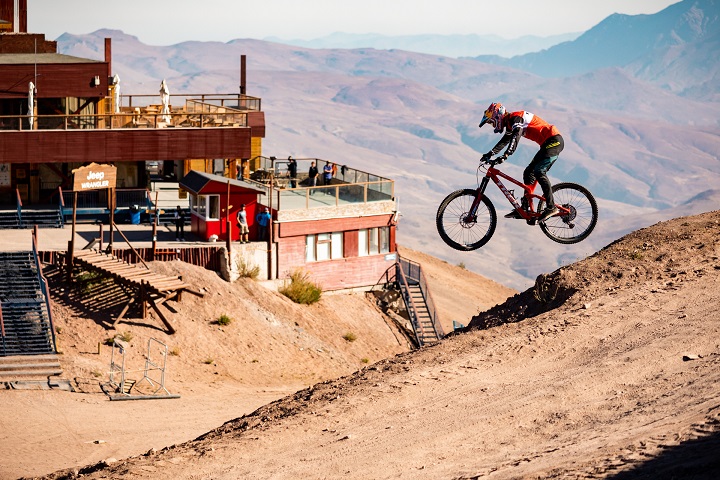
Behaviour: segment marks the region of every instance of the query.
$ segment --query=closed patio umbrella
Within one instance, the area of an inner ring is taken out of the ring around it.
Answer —
[[[113,77],[114,93],[114,113],[120,113],[120,104],[121,100],[120,93],[120,78],[116,73]]]
[[[162,106],[161,114],[163,115],[162,118],[163,121],[169,123],[171,122],[170,109],[170,93],[167,84],[164,78],[161,83],[160,90]]]
[[[28,112],[27,112],[30,129],[33,129],[34,123],[34,102],[35,86],[33,82],[29,82],[28,103]]]

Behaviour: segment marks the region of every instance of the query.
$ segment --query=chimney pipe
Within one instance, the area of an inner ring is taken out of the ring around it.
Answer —
[[[246,55],[242,54],[241,57],[240,80],[240,93],[243,95],[247,94],[246,93]]]

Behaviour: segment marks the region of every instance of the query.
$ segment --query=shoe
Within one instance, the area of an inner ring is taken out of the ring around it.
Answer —
[[[545,208],[538,219],[538,221],[542,222],[553,216],[557,215],[559,212],[558,208],[555,206],[551,206],[553,207],[549,207]]]
[[[515,219],[521,219],[523,218],[520,213],[516,210],[513,210],[505,215],[504,214],[504,218]]]

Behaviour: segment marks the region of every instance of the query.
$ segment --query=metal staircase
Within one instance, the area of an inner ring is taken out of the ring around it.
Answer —
[[[0,252],[0,356],[52,354],[56,352],[54,334],[48,300],[47,286],[40,273],[36,255],[32,252]]]
[[[40,228],[61,228],[64,224],[63,218],[59,209],[20,209],[16,210],[8,210],[0,211],[0,229],[23,229],[32,228],[36,225]]]
[[[64,224],[63,217],[59,209],[31,209],[23,208],[20,213],[20,228],[32,228],[36,225],[40,228],[61,228]]]
[[[20,228],[20,220],[18,212],[15,210],[4,210],[0,212],[0,229],[16,229]]]
[[[445,335],[439,321],[437,313],[420,265],[414,262],[399,257],[397,262],[395,275],[396,281],[400,288],[416,338],[417,342],[420,347],[426,344],[437,341]]]

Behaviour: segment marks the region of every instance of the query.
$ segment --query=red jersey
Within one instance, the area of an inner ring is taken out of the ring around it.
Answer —
[[[510,113],[505,117],[506,129],[508,133],[512,132],[521,127],[523,136],[541,145],[552,136],[561,134],[555,126],[548,123],[538,116],[526,111],[519,111]]]

